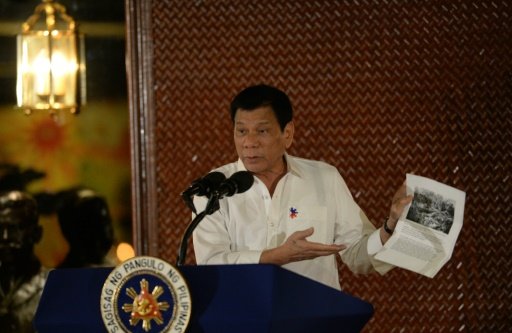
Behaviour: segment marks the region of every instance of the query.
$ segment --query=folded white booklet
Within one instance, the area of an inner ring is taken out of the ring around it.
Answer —
[[[394,232],[381,251],[376,254],[377,259],[420,274],[433,278],[446,262],[451,258],[455,244],[463,224],[465,197],[465,192],[425,177],[407,174],[406,178],[407,194],[413,194],[414,198],[410,205],[406,207],[398,222]]]

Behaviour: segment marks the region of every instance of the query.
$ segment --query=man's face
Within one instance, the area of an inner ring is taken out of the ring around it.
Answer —
[[[20,228],[20,224],[17,221],[11,220],[8,221],[0,219],[0,250],[13,249],[20,249],[23,244],[23,235],[24,231]]]
[[[9,262],[15,260],[20,253],[24,253],[25,249],[31,249],[34,244],[38,242],[41,236],[41,227],[33,222],[26,221],[25,212],[22,210],[18,210],[10,208],[0,210],[0,262]]]
[[[0,262],[11,262],[16,259],[17,255],[24,247],[24,231],[21,227],[19,221],[12,219],[6,219],[3,215],[0,219]]]
[[[294,126],[292,122],[288,123],[283,131],[281,131],[278,121],[271,108],[272,107],[261,107],[250,111],[239,109],[236,114],[234,121],[234,141],[238,155],[244,164],[247,170],[252,172],[256,175],[281,174],[284,170],[284,165],[283,156],[286,149],[290,147],[293,139]]]

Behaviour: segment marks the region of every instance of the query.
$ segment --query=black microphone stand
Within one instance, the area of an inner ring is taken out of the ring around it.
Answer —
[[[203,220],[206,215],[210,215],[216,211],[220,208],[219,203],[219,194],[215,191],[211,196],[208,201],[205,209],[200,213],[196,215],[194,219],[190,222],[185,231],[182,237],[179,249],[177,261],[177,266],[182,266],[184,261],[186,257],[188,245],[188,240],[199,223]]]

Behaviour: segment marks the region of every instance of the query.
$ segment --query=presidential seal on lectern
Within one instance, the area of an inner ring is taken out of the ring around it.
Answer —
[[[185,279],[175,267],[165,261],[158,258],[147,256],[139,256],[128,260],[115,267],[105,281],[102,289],[100,303],[102,319],[108,332],[145,333],[151,332],[184,333],[189,323],[191,312],[191,299],[189,289]]]

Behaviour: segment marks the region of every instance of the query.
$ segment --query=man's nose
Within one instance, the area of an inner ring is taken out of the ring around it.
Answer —
[[[245,148],[253,148],[258,146],[259,145],[259,141],[258,137],[256,133],[248,133],[245,138],[243,143]]]

